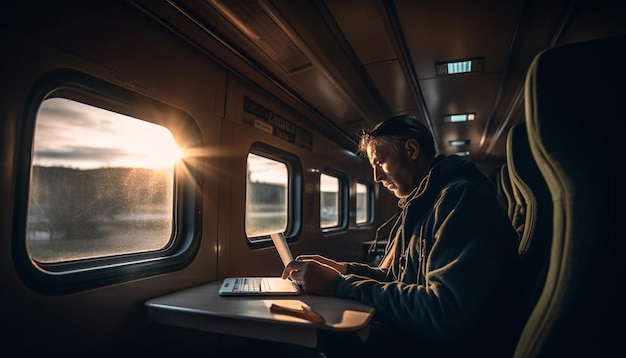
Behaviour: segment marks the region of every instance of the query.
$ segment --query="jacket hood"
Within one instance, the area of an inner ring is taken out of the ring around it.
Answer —
[[[438,195],[444,187],[448,186],[452,182],[459,179],[465,179],[484,183],[486,186],[495,191],[495,186],[487,176],[471,161],[457,155],[439,155],[435,159],[429,172],[424,178],[418,187],[405,199],[400,199],[399,206],[403,207],[408,203],[419,197],[429,197]]]

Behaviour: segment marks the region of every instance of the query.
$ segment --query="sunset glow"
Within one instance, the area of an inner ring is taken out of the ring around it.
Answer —
[[[171,132],[165,127],[152,123],[77,102],[59,98],[46,99],[42,104],[37,117],[34,146],[34,165],[47,166],[56,166],[83,169],[110,167],[128,167],[158,169],[171,169],[184,156],[184,151],[177,145]]]

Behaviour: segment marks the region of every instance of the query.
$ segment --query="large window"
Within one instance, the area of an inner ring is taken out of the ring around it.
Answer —
[[[254,243],[266,241],[271,233],[282,232],[288,237],[293,235],[299,224],[300,183],[301,173],[299,162],[294,155],[257,143],[252,148],[247,158],[245,230],[249,242]]]
[[[201,194],[199,188],[201,173],[186,155],[203,146],[194,121],[185,113],[122,88],[73,72],[58,72],[45,77],[32,94],[21,142],[20,166],[16,205],[17,221],[13,252],[18,271],[25,282],[35,289],[55,293],[65,292],[134,279],[181,267],[192,258],[199,245]]]
[[[31,258],[39,263],[58,263],[77,260],[159,250],[165,248],[171,240],[174,214],[174,168],[182,154],[170,131],[162,126],[64,98],[50,98],[43,101],[37,115],[34,136],[34,149],[29,189],[26,239],[27,249]]]

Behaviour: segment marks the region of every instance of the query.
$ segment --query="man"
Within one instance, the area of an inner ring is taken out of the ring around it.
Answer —
[[[398,198],[401,211],[390,233],[390,242],[380,266],[374,267],[360,263],[339,262],[317,255],[302,255],[283,269],[282,278],[290,277],[298,282],[307,293],[357,300],[375,308],[376,313],[367,338],[363,341],[346,337],[329,334],[323,349],[362,356],[409,352],[418,357],[433,355],[440,357],[456,355],[471,356],[510,356],[515,344],[516,325],[514,289],[517,285],[518,237],[503,207],[499,202],[492,182],[470,161],[458,156],[436,155],[433,138],[429,130],[413,116],[401,115],[382,121],[370,132],[364,132],[359,143],[359,152],[367,157],[373,169],[374,178]]]

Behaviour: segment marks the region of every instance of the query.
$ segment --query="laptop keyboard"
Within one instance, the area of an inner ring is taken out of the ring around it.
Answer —
[[[236,278],[234,285],[233,292],[259,292],[268,291],[267,282],[261,278]]]

